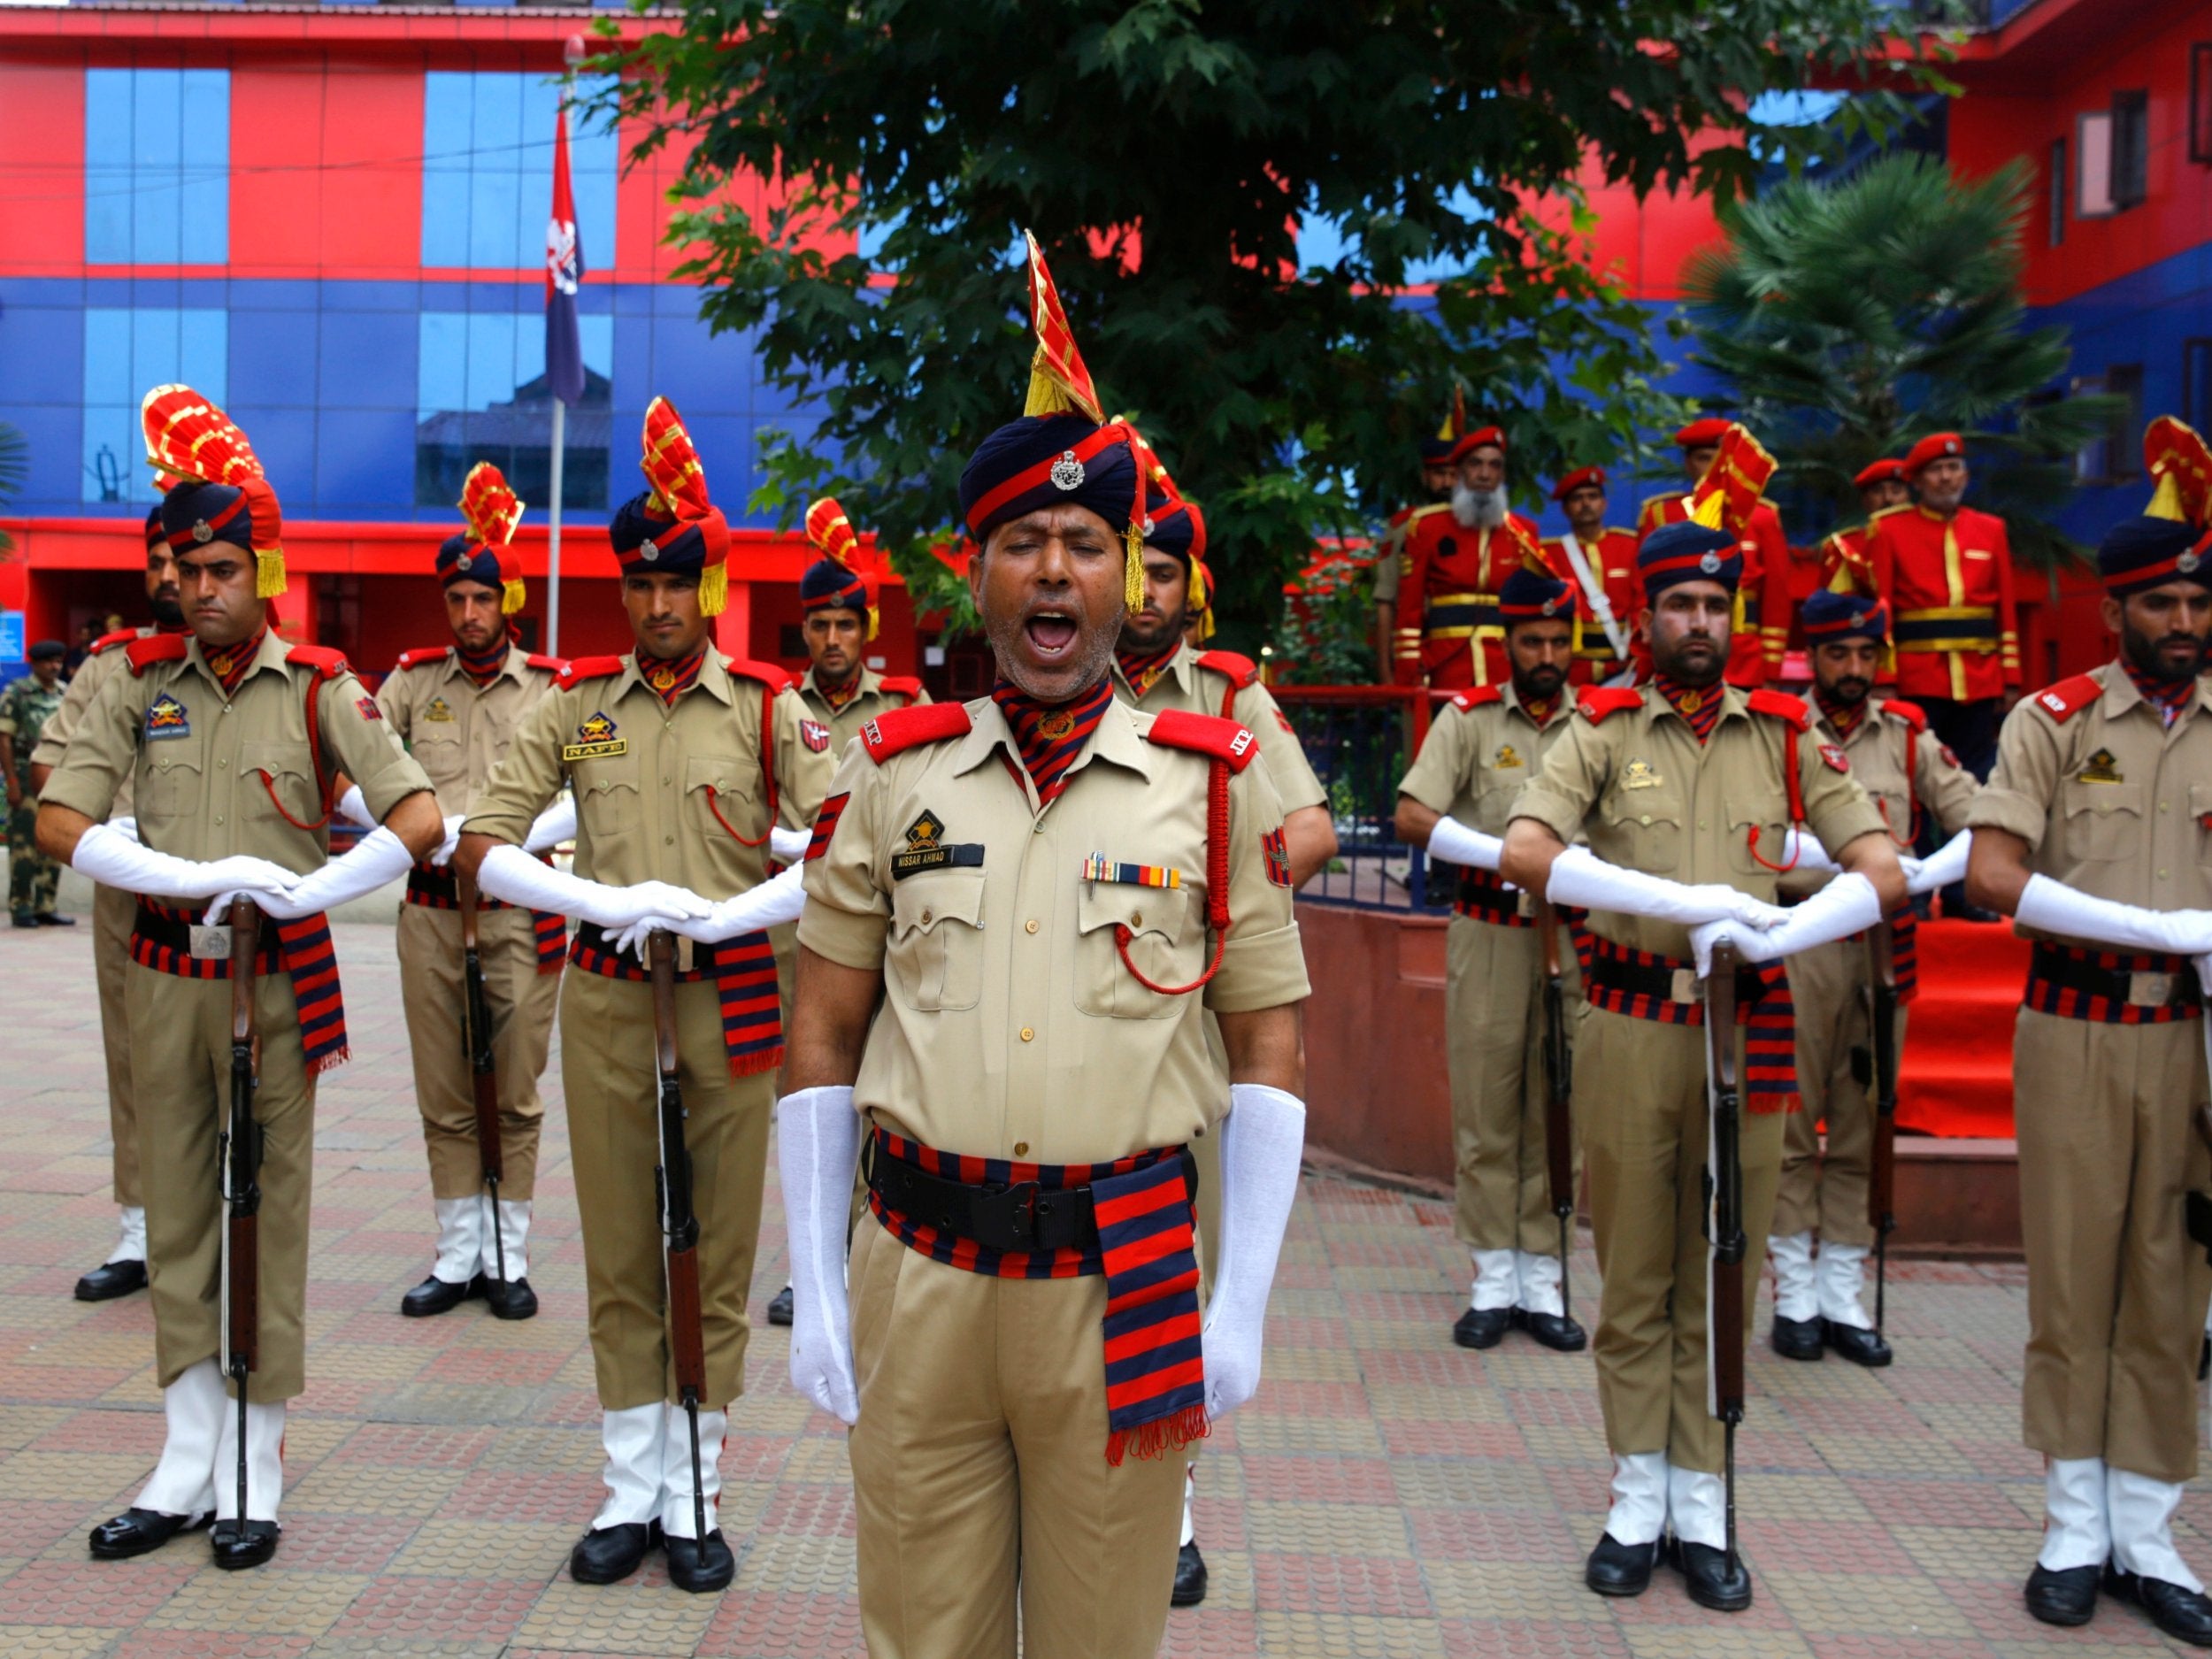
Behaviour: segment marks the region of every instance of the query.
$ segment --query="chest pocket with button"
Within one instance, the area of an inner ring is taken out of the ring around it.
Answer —
[[[465,729],[458,718],[442,721],[425,720],[418,710],[411,723],[409,748],[442,800],[459,802],[467,798],[467,751],[464,738]]]
[[[2144,793],[2142,785],[2126,782],[2108,784],[2087,783],[2071,778],[2062,787],[2061,803],[2064,817],[2064,848],[2070,861],[2101,862],[2147,857],[2150,849],[2143,833]]]
[[[1725,801],[1725,817],[1728,828],[1727,845],[1731,871],[1746,875],[1775,874],[1770,866],[1786,862],[1788,800],[1778,786],[1770,796],[1753,795],[1731,797]],[[1754,856],[1752,837],[1755,830],[1757,856]],[[1769,862],[1763,866],[1760,857]]]
[[[144,743],[138,777],[138,814],[149,820],[174,820],[196,815],[202,810],[204,757],[196,741],[169,739]]]
[[[580,841],[599,850],[635,844],[642,832],[638,757],[633,752],[618,756],[590,758],[572,764],[571,777],[578,810]],[[593,869],[601,868],[595,856]]]
[[[687,827],[711,844],[738,841],[755,841],[770,828],[757,801],[762,775],[758,761],[733,756],[693,756],[684,761],[685,812]]]
[[[979,1002],[983,965],[983,918],[985,873],[980,868],[953,868],[923,872],[893,883],[891,926],[886,949],[886,972],[902,1004],[922,1012],[973,1009]]]
[[[1154,888],[1130,884],[1082,881],[1078,891],[1078,945],[1075,968],[1077,1007],[1087,1015],[1127,1018],[1161,1018],[1178,1015],[1195,991],[1184,995],[1166,995],[1146,987],[1130,970],[1130,964],[1157,986],[1187,987],[1206,970],[1207,956],[1202,907],[1193,903],[1189,889]],[[1128,928],[1127,965],[1122,961],[1116,929]]]
[[[1674,876],[1681,861],[1682,803],[1667,787],[1627,791],[1617,787],[1601,802],[1599,827],[1604,843],[1594,838],[1593,848],[1601,856],[1641,871]]]
[[[2212,783],[2199,782],[2189,785],[2188,809],[2194,826],[2196,856],[2200,866],[2212,869]]]
[[[285,822],[287,816],[296,826],[311,826],[323,816],[311,755],[304,742],[242,742],[239,751],[241,814],[249,821]]]

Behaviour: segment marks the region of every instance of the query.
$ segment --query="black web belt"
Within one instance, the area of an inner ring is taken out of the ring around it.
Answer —
[[[2087,996],[2103,998],[2121,1007],[2131,1003],[2139,982],[2154,977],[2145,972],[2106,967],[2078,958],[2057,948],[2038,942],[2032,949],[2031,974],[2061,989],[2069,989]],[[2156,976],[2169,980],[2162,1001],[2137,1005],[2174,1007],[2199,1006],[2204,998],[2193,964],[2185,964],[2177,972]]]
[[[882,1152],[870,1139],[865,1173],[869,1187],[886,1208],[942,1233],[1002,1252],[1097,1251],[1100,1242],[1091,1187],[1087,1185],[1055,1188],[1034,1182],[968,1184],[937,1176]],[[1183,1156],[1187,1187],[1195,1191],[1194,1167],[1187,1151]]]

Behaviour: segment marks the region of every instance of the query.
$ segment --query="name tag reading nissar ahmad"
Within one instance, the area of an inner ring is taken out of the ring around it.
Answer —
[[[984,863],[984,845],[979,843],[936,843],[916,847],[891,855],[891,871],[894,880],[901,880],[915,873],[950,867],[981,867]]]

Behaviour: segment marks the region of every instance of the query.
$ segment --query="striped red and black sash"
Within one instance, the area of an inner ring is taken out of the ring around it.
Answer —
[[[256,960],[257,974],[281,969],[292,979],[305,1064],[310,1075],[331,1070],[349,1058],[349,1040],[334,948],[326,917],[319,913],[287,922],[265,918],[263,936]],[[202,980],[229,979],[229,957],[195,958],[190,952],[190,932],[205,906],[178,907],[140,895],[130,945],[132,960],[157,972]],[[277,941],[273,951],[268,937],[273,930]]]
[[[458,909],[458,883],[450,868],[419,862],[409,870],[404,895],[407,903],[432,909],[450,910]],[[567,918],[557,913],[532,910],[537,973],[559,973],[568,957]],[[504,910],[512,906],[479,892],[477,902],[480,911]],[[540,862],[550,864],[549,856],[540,855]]]
[[[1535,918],[1520,913],[1521,891],[1509,887],[1496,872],[1471,867],[1462,867],[1453,906],[1457,914],[1501,926],[1533,927]]]
[[[676,974],[680,984],[711,980],[717,985],[724,1039],[732,1076],[752,1076],[780,1067],[784,1053],[773,949],[765,931],[755,931],[714,945],[695,944],[692,969]],[[609,945],[605,930],[588,922],[579,925],[568,958],[583,972],[633,982],[647,982],[650,977],[647,967],[634,956],[616,953]]]
[[[1738,972],[1738,1023],[1746,1028],[1745,1101],[1754,1112],[1794,1111],[1800,1105],[1794,1060],[1794,1006],[1785,964],[1778,962],[1743,965]],[[1694,971],[1694,964],[1621,945],[1592,934],[1590,954],[1585,964],[1585,995],[1593,1006],[1628,1018],[1701,1028],[1704,1022],[1705,1000],[1676,1001],[1671,993],[1678,972]]]
[[[2192,962],[2187,956],[2158,953],[2114,953],[2038,941],[2033,947],[2023,1001],[2025,1007],[2047,1014],[2098,1023],[2128,1025],[2162,1024],[2202,1017],[2202,993]],[[2139,1003],[2131,999],[2131,992],[2157,999]],[[2163,985],[2137,976],[2163,976]]]
[[[1165,1455],[1209,1432],[1205,1412],[1194,1207],[1182,1148],[1150,1149],[1107,1163],[1057,1165],[942,1153],[878,1127],[873,1132],[872,1156],[895,1160],[946,1180],[1000,1188],[1027,1183],[1050,1192],[1088,1187],[1097,1223],[1097,1243],[1040,1251],[1001,1250],[958,1237],[888,1208],[872,1187],[870,1210],[899,1241],[940,1263],[989,1277],[1030,1279],[1105,1276],[1108,1302],[1103,1323],[1109,1463]]]

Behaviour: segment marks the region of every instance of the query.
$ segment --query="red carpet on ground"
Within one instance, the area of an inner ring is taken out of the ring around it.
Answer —
[[[1937,920],[1918,929],[1918,991],[1911,1004],[1900,1078],[1898,1125],[1905,1131],[1935,1136],[2010,1138],[2013,1134],[2012,1044],[2015,1020],[2027,972],[2028,947],[2009,925]]]

